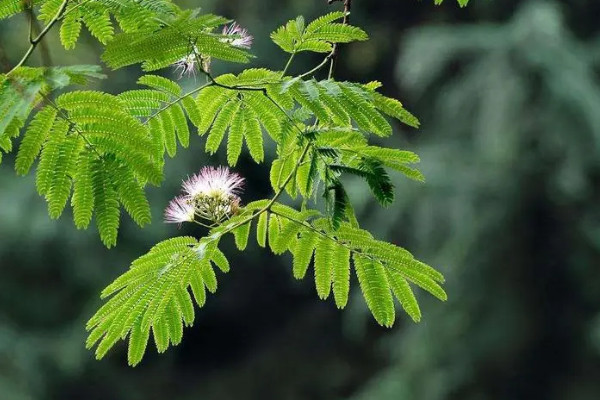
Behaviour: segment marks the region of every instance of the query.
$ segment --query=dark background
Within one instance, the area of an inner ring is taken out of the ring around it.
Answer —
[[[85,349],[85,322],[101,303],[97,294],[151,245],[170,236],[201,231],[181,230],[161,223],[161,212],[184,178],[206,164],[225,164],[224,153],[208,158],[203,152],[203,138],[194,138],[191,148],[167,163],[165,185],[150,189],[154,222],[141,231],[125,216],[116,250],[104,249],[94,229],[77,232],[68,212],[58,221],[49,221],[44,201],[36,194],[32,177],[16,177],[11,155],[0,166],[0,400],[45,399],[346,399],[409,400],[550,399],[589,400],[600,399],[600,84],[599,2],[579,0],[557,2],[475,0],[464,10],[450,0],[435,8],[432,1],[355,0],[352,21],[369,31],[372,41],[342,47],[337,78],[359,81],[381,80],[386,94],[396,96],[422,120],[419,132],[401,126],[387,145],[419,152],[427,184],[416,184],[394,174],[398,201],[386,210],[373,203],[364,185],[348,181],[361,223],[378,237],[405,246],[421,259],[441,269],[447,277],[448,302],[441,303],[420,292],[424,317],[418,325],[403,314],[392,330],[375,325],[355,284],[347,310],[338,311],[332,301],[318,301],[312,280],[294,281],[289,257],[276,257],[252,244],[242,255],[228,243],[225,249],[233,268],[227,276],[220,276],[220,289],[198,313],[194,327],[185,331],[183,343],[158,356],[152,346],[138,368],[126,367],[126,349],[122,342],[101,362]],[[309,19],[332,9],[324,0],[206,1],[178,1],[236,19],[255,36],[256,65],[281,69],[286,57],[268,40],[269,32],[300,13]],[[48,39],[50,55],[55,64],[98,63],[100,47],[85,34],[74,52],[60,49],[55,31]],[[15,64],[26,47],[26,18],[22,15],[0,23],[0,47],[10,62]],[[248,157],[235,168],[248,179],[245,202],[269,195],[267,165],[256,166]],[[114,93],[133,87],[140,70],[131,68],[113,74],[98,87]],[[291,72],[303,72],[321,59],[303,55]],[[215,72],[235,71],[237,66],[215,64]]]

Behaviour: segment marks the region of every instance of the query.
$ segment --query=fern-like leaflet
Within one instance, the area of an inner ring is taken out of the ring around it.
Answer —
[[[184,11],[174,17],[166,19],[165,24],[133,32],[126,32],[119,34],[107,45],[103,59],[111,68],[118,68],[142,62],[142,68],[146,71],[154,71],[171,65],[180,59],[192,53],[227,61],[244,63],[249,61],[249,54],[245,51],[235,47],[222,39],[222,35],[212,33],[213,29],[228,22],[225,18],[209,14],[199,15],[191,11]]]
[[[81,66],[41,68],[21,67],[13,71],[12,75],[0,74],[0,149],[6,152],[12,151],[12,140],[19,136],[21,128],[25,125],[29,115],[40,103],[48,95],[53,91],[75,84],[86,84],[89,79],[94,78],[102,79],[106,76],[101,74],[99,67],[91,65],[79,65]],[[0,150],[0,162],[2,152]]]
[[[128,360],[131,365],[137,364],[141,359],[145,351],[151,328],[158,351],[163,353],[170,344],[177,345],[182,341],[183,325],[192,326],[194,319],[194,307],[192,301],[192,296],[199,307],[203,306],[206,300],[206,292],[214,293],[217,288],[217,280],[213,265],[226,273],[229,269],[228,262],[222,252],[217,248],[218,238],[205,238],[199,241],[191,237],[178,237],[156,244],[149,253],[135,261],[128,272],[120,277],[102,292],[102,297],[112,296],[108,301],[89,321],[87,327],[91,332],[86,344],[89,349],[99,341],[96,352],[97,358],[102,358],[106,353],[118,340],[129,336],[129,345]]]
[[[111,19],[112,16],[117,22],[120,29],[125,32],[144,31],[158,27],[161,19],[167,18],[179,12],[179,8],[169,0],[81,0],[77,1],[70,1],[61,17],[60,34],[61,42],[66,49],[74,49],[82,31],[82,26],[86,27],[92,36],[96,38],[101,44],[107,44],[115,38],[115,27]],[[47,23],[56,15],[64,0],[47,0],[42,2],[40,9],[39,19]]]
[[[290,21],[285,25],[281,27],[271,35],[272,40],[284,51],[290,53],[296,53],[306,51],[325,53],[333,51],[333,43],[344,43],[367,40],[368,36],[362,29],[335,21],[344,17],[345,13],[341,12],[334,12],[320,18],[306,25],[304,18],[300,16],[296,19]]]
[[[55,102],[46,106],[37,113],[26,131],[17,155],[16,168],[18,173],[23,175],[29,172],[36,158],[40,159],[36,174],[36,185],[39,193],[47,199],[51,219],[60,217],[70,196],[76,227],[87,228],[94,210],[97,216],[96,221],[101,239],[108,248],[116,244],[121,203],[140,227],[150,222],[150,209],[142,187],[148,183],[156,185],[162,181],[162,170],[150,150],[152,142],[147,129],[136,119],[124,112],[122,102],[116,97],[105,93],[86,91],[79,91],[60,95]]]

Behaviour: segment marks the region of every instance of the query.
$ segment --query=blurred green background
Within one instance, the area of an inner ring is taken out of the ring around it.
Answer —
[[[194,327],[185,331],[183,343],[159,356],[152,347],[140,367],[127,368],[123,343],[99,363],[85,347],[85,321],[101,303],[97,294],[154,243],[173,235],[202,233],[162,224],[161,212],[184,178],[206,164],[225,164],[224,153],[208,158],[203,152],[203,139],[196,137],[176,160],[167,161],[165,186],[149,190],[155,222],[141,231],[125,216],[116,250],[104,250],[94,230],[77,232],[69,215],[50,222],[44,201],[36,195],[32,177],[16,177],[10,155],[0,167],[0,400],[53,399],[294,399],[417,400],[541,399],[600,400],[600,24],[600,3],[581,0],[560,1],[475,0],[464,10],[449,0],[435,8],[432,1],[354,0],[352,21],[370,32],[372,41],[342,47],[337,79],[384,82],[384,93],[398,97],[422,120],[419,132],[401,126],[387,145],[419,152],[427,183],[419,185],[394,175],[398,201],[386,210],[373,203],[364,185],[348,181],[360,222],[378,236],[406,247],[421,259],[441,269],[447,277],[448,303],[440,303],[420,293],[424,317],[419,325],[402,316],[392,330],[377,327],[356,289],[346,310],[340,313],[332,302],[318,301],[312,280],[294,281],[289,258],[273,256],[253,246],[241,255],[228,243],[233,270],[221,279],[219,291],[198,314]],[[255,36],[256,65],[281,69],[286,59],[267,37],[277,26],[301,13],[308,19],[333,9],[324,0],[210,0],[176,2],[235,18]],[[13,65],[25,51],[27,23],[24,15],[0,23],[0,54]],[[55,31],[48,39],[50,56],[56,64],[98,63],[100,47],[86,35],[74,52],[60,49]],[[235,168],[247,178],[246,202],[269,195],[267,165],[256,165],[246,158]],[[133,87],[140,70],[131,68],[112,74],[97,86],[113,94]],[[302,56],[291,71],[302,72],[319,61],[318,57]],[[230,71],[238,66],[215,64],[215,72]]]

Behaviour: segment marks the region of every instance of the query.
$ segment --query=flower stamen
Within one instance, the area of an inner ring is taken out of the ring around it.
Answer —
[[[237,174],[231,172],[225,167],[204,167],[201,171],[184,181],[182,187],[183,194],[172,201],[165,213],[165,222],[196,222],[204,226],[205,224],[199,223],[198,219],[210,221],[214,224],[218,224],[236,214],[239,210],[240,199],[239,195],[242,190],[244,179]]]
[[[250,49],[253,43],[253,36],[248,33],[247,29],[243,28],[235,22],[233,22],[228,26],[224,26],[222,34],[227,37],[221,39],[223,42],[230,43],[232,46],[241,48]]]

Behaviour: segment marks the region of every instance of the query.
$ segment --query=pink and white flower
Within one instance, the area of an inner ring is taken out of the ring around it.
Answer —
[[[228,168],[220,166],[221,167],[203,167],[199,173],[194,175],[183,183],[183,190],[184,194],[192,198],[203,196],[213,197],[218,195],[229,196],[236,196],[242,192],[244,180],[239,174],[230,172]]]
[[[194,54],[191,54],[184,57],[173,64],[175,67],[175,72],[179,72],[179,78],[181,78],[185,75],[190,76],[195,76],[197,68],[196,67],[196,58]]]
[[[235,22],[233,22],[228,26],[226,25],[223,29],[223,35],[227,36],[231,36],[231,38],[223,38],[222,41],[229,43],[233,46],[236,47],[248,49],[252,46],[253,40],[253,36],[248,33],[247,29],[243,28]]]
[[[239,195],[243,189],[244,178],[225,167],[204,167],[199,173],[194,175],[183,182],[182,189],[183,194],[171,201],[165,212],[165,222],[170,223],[195,222],[199,223],[196,218],[207,220],[217,224],[237,213],[241,199]]]
[[[179,196],[171,200],[165,211],[164,215],[164,219],[166,223],[174,223],[181,224],[184,222],[190,222],[194,221],[195,213],[194,206],[188,197],[183,196]]]
[[[191,76],[195,76],[198,68],[197,62],[198,58],[198,50],[195,45],[193,51],[189,54],[183,57],[177,61],[173,64],[175,67],[175,71],[180,73],[178,78],[182,78],[184,75]]]

